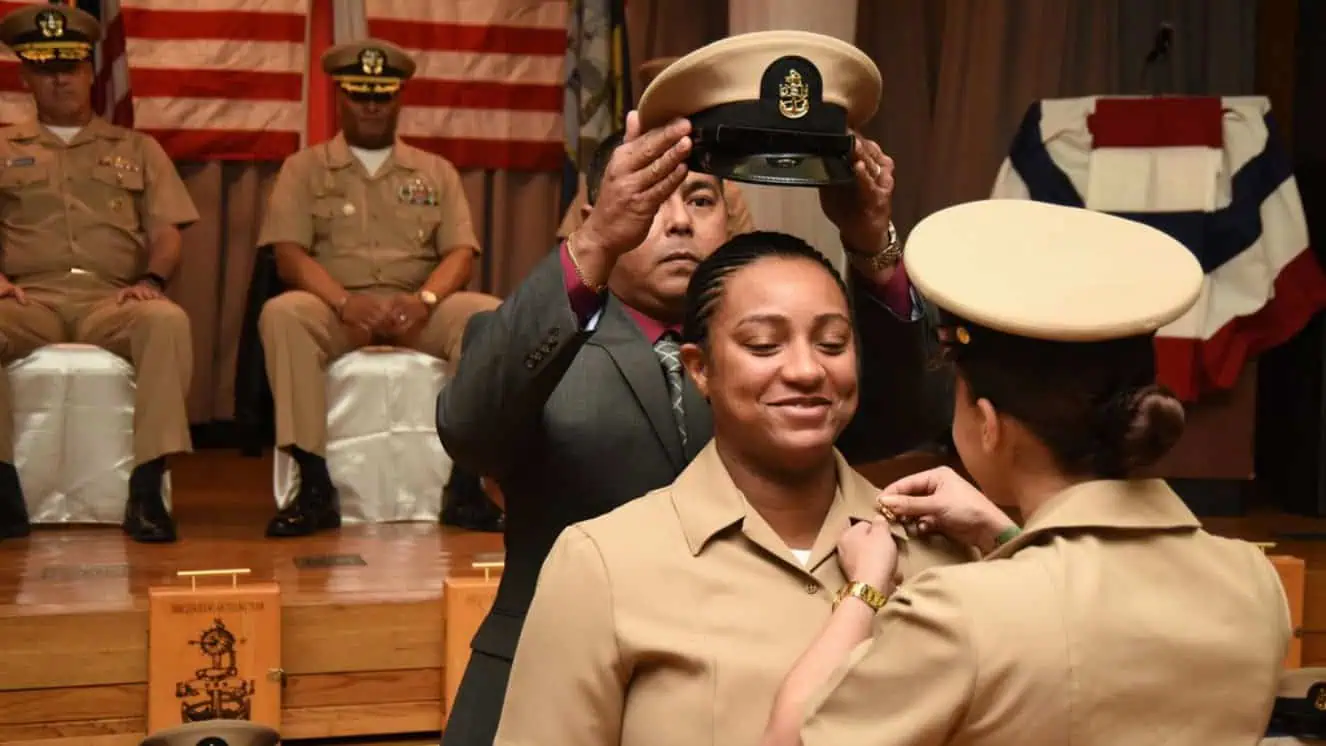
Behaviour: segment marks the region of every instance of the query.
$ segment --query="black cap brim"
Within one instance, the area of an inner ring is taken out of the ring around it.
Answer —
[[[852,168],[847,159],[837,156],[795,153],[744,155],[710,154],[701,164],[692,166],[692,170],[709,173],[717,177],[747,183],[777,186],[792,186],[815,187],[851,183],[854,179]]]
[[[829,135],[721,125],[717,127],[701,128],[693,132],[693,150],[688,165],[692,170],[740,182],[777,186],[816,187],[850,183],[855,180],[852,164],[854,138],[850,135]]]
[[[50,74],[70,73],[76,70],[80,66],[90,61],[90,59],[52,59],[40,61],[30,61],[24,60],[23,64],[32,70],[39,73]]]

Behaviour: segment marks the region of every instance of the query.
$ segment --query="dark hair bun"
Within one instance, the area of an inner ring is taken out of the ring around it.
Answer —
[[[1185,410],[1183,404],[1167,389],[1158,385],[1150,385],[1138,390],[1131,397],[1131,417],[1123,437],[1121,448],[1124,463],[1128,471],[1144,468],[1153,464],[1166,454],[1177,442],[1183,433],[1185,422]]]

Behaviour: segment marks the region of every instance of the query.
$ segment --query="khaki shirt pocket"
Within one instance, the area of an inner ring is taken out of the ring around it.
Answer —
[[[409,250],[411,256],[418,258],[436,258],[441,248],[436,246],[436,236],[443,217],[441,207],[434,205],[406,206],[398,206],[396,213],[397,221],[403,234],[402,246]]]
[[[98,165],[93,168],[91,175],[93,179],[111,188],[116,188],[131,192],[140,193],[145,190],[145,178],[141,168],[137,169],[118,168],[104,165]]]
[[[92,212],[105,218],[108,222],[130,231],[140,231],[139,209],[145,190],[145,177],[141,169],[133,170],[104,165],[93,166],[90,176],[92,183],[88,189],[86,200],[87,206]]]
[[[312,209],[313,223],[313,245],[310,253],[316,255],[330,248],[340,251],[356,245],[356,226],[357,210],[353,210],[347,214],[347,205],[353,204],[343,197],[320,197],[315,199]]]
[[[50,180],[49,167],[45,164],[35,163],[27,166],[10,166],[0,169],[0,192],[7,194],[15,194],[36,187],[48,184]]]

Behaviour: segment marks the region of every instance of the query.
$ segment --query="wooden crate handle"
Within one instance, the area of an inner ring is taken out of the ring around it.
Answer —
[[[485,582],[491,579],[490,573],[494,570],[500,570],[504,569],[504,560],[500,561],[471,562],[471,569],[479,569],[483,571]]]
[[[236,568],[234,569],[200,570],[188,571],[177,571],[176,577],[189,577],[192,591],[196,591],[197,585],[197,578],[201,577],[230,576],[232,581],[232,588],[238,588],[238,575],[251,575],[251,570],[247,568]]]

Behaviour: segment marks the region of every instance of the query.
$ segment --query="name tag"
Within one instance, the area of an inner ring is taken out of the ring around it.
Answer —
[[[22,167],[35,165],[36,161],[34,157],[29,156],[23,157],[5,159],[2,164],[4,168],[13,167]]]

